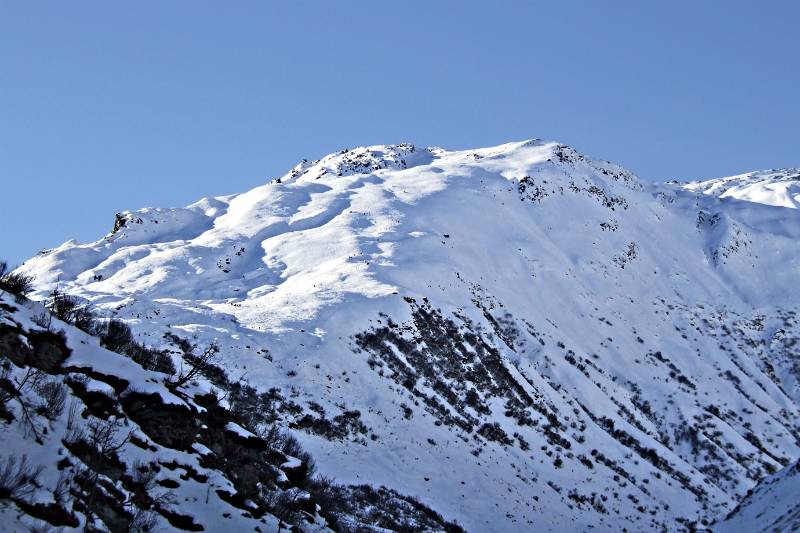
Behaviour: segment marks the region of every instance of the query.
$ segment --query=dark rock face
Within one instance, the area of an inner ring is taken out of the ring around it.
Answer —
[[[117,213],[115,216],[114,226],[111,233],[115,234],[122,228],[126,225],[126,218],[123,214]]]
[[[139,425],[146,434],[157,443],[167,447],[186,451],[190,449],[198,429],[198,412],[186,406],[168,403],[164,402],[160,395],[155,393],[149,394],[131,392],[122,396],[121,402],[126,414]]]
[[[49,331],[32,331],[27,334],[28,344],[23,343],[21,335],[21,329],[6,325],[0,325],[0,348],[13,363],[18,366],[30,366],[46,372],[55,372],[69,356],[72,351],[66,345],[65,338],[61,334]]]

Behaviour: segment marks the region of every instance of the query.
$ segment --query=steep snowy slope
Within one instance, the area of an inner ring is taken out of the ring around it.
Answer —
[[[752,533],[783,531],[789,532],[800,530],[800,463],[796,463],[761,481],[757,486],[742,502],[727,519],[713,527],[714,531],[718,533],[730,532],[735,533],[747,531]]]
[[[147,531],[155,527],[168,531],[195,531],[278,526],[278,519],[254,503],[243,513],[228,495],[237,494],[237,477],[243,470],[220,459],[221,449],[262,461],[261,469],[247,466],[266,487],[290,489],[289,479],[278,467],[290,460],[284,455],[277,460],[259,446],[258,439],[233,422],[216,426],[209,415],[215,408],[211,404],[193,400],[182,391],[168,388],[161,373],[145,370],[129,359],[101,348],[97,339],[49,316],[42,306],[14,300],[0,290],[0,417],[3,421],[0,436],[0,522],[4,531],[29,531],[41,526],[77,530]],[[324,520],[310,515],[307,530],[326,530]]]
[[[145,343],[166,348],[175,334],[201,346],[217,341],[229,378],[275,394],[269,417],[289,426],[316,458],[321,471],[345,482],[386,485],[419,498],[472,531],[509,531],[524,527],[553,530],[681,528],[722,518],[757,481],[800,457],[798,318],[800,211],[740,202],[735,204],[676,188],[650,186],[614,164],[592,160],[561,144],[531,140],[484,149],[453,152],[402,145],[360,148],[301,163],[284,177],[242,194],[203,200],[184,209],[150,209],[118,215],[114,232],[93,244],[68,243],[30,259],[20,270],[35,276],[42,299],[56,286],[90,303],[94,310],[127,321]]]
[[[11,298],[0,275],[0,493],[0,525],[3,531],[109,531],[118,532],[177,531],[286,530],[316,532],[375,526],[396,529],[457,532],[462,530],[415,500],[384,487],[340,486],[313,475],[313,459],[275,426],[257,436],[245,428],[249,423],[240,406],[244,391],[230,387],[224,396],[189,378],[185,368],[179,373],[162,362],[158,370],[145,368],[152,359],[164,356],[132,343],[124,326],[78,313],[65,296],[50,310],[23,297]],[[61,315],[81,325],[81,330],[58,319]]]
[[[800,208],[800,169],[794,168],[787,169],[760,171],[735,176],[703,181],[696,181],[685,184],[684,189],[725,198],[731,198],[770,205],[793,208]]]

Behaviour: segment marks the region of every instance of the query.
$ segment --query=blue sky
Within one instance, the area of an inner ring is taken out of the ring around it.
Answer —
[[[203,2],[15,2],[0,0],[0,255],[15,263],[68,239],[95,240],[111,229],[115,212],[146,206],[182,206],[202,197],[244,191],[283,173],[302,158],[316,158],[343,147],[402,142],[457,148],[485,146],[534,137],[560,140],[594,156],[619,162],[647,179],[715,177],[757,169],[800,165],[800,40],[797,36],[800,2],[514,2],[431,1],[427,2]]]

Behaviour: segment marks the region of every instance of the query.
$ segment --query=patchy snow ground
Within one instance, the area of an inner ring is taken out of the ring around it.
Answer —
[[[281,178],[241,194],[202,200],[185,208],[139,210],[118,215],[114,232],[91,244],[69,242],[26,261],[20,270],[37,278],[37,298],[45,298],[55,286],[90,303],[97,311],[127,321],[145,343],[161,346],[168,331],[200,345],[217,341],[229,375],[263,390],[278,389],[290,406],[280,415],[313,454],[321,471],[347,483],[381,484],[414,496],[472,531],[628,529],[679,529],[725,516],[757,481],[800,457],[800,378],[798,349],[800,286],[800,211],[753,203],[787,204],[765,193],[750,194],[751,203],[717,199],[718,187],[652,185],[613,164],[591,159],[562,144],[533,140],[474,150],[450,151],[406,145],[357,148],[302,162]]]

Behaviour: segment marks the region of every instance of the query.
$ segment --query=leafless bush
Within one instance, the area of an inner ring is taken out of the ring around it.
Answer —
[[[279,443],[279,449],[284,453],[289,456],[296,457],[303,453],[302,447],[298,440],[293,436],[289,434],[284,434],[281,439]]]
[[[153,509],[157,508],[170,502],[172,496],[170,492],[163,492],[157,493],[157,469],[155,465],[136,460],[133,464],[129,475],[131,484],[147,496],[147,503],[143,506],[141,502],[126,501],[125,506],[131,516],[128,532],[147,532],[154,531],[157,521],[157,514]]]
[[[158,516],[155,511],[142,509],[136,506],[132,506],[129,510],[131,513],[131,518],[127,528],[130,533],[145,533],[155,531],[158,521]]]
[[[47,331],[51,331],[50,330],[52,323],[52,313],[45,308],[41,313],[37,314],[32,317],[32,321],[37,325]]]
[[[27,435],[33,435],[36,441],[41,443],[37,421],[31,413],[33,409],[26,396],[29,389],[38,387],[43,380],[45,375],[44,373],[31,367],[27,368],[25,373],[19,380],[13,377],[10,367],[4,366],[0,372],[0,407],[4,407],[7,402],[14,400],[20,408],[23,419],[24,428]]]
[[[69,493],[70,486],[72,482],[71,474],[67,472],[62,472],[59,476],[55,487],[52,492],[55,502],[59,503],[63,503],[66,497]]]
[[[66,426],[67,432],[67,440],[72,440],[68,438],[70,433],[80,429],[78,425],[79,416],[81,409],[80,403],[74,399],[70,401],[68,413]]]
[[[332,477],[323,476],[319,476],[309,481],[307,489],[312,495],[316,503],[325,511],[329,513],[340,513],[347,511],[346,499],[344,492],[335,482]]]
[[[51,292],[47,306],[56,318],[65,322],[71,322],[75,309],[78,305],[77,300],[64,293],[60,289],[56,288]]]
[[[285,491],[277,490],[267,495],[265,499],[271,513],[283,522],[291,523],[296,522],[297,512],[295,502],[306,492],[296,488],[291,488]]]
[[[6,261],[0,261],[0,289],[16,296],[17,299],[25,299],[32,290],[34,277],[12,272],[8,272],[8,267]]]
[[[171,375],[175,374],[176,370],[171,358],[168,354],[162,351],[150,348],[140,343],[133,341],[124,352],[127,355],[145,369],[160,372]]]
[[[14,419],[13,415],[7,409],[6,405],[9,400],[13,398],[13,393],[15,389],[11,380],[12,365],[11,362],[7,360],[3,360],[0,364],[0,412],[6,420],[10,421]]]
[[[130,434],[122,438],[118,438],[118,433],[122,423],[118,421],[109,421],[93,420],[88,423],[87,439],[88,443],[95,449],[100,456],[108,456],[112,454],[116,454],[130,439]]]
[[[316,472],[316,464],[311,454],[304,450],[301,444],[293,435],[283,432],[273,425],[260,432],[260,437],[272,448],[281,451],[286,455],[298,459],[302,465],[298,471],[302,479],[297,480],[301,486],[305,486],[314,476]]]
[[[219,352],[219,346],[213,341],[203,352],[200,356],[189,353],[184,354],[184,360],[188,365],[188,369],[182,368],[179,374],[169,385],[176,389],[184,386],[201,374],[216,361],[217,355]]]
[[[112,319],[107,324],[105,333],[102,336],[102,342],[105,347],[112,351],[120,353],[125,353],[135,341],[131,329],[125,322],[116,319]]]
[[[259,432],[260,438],[271,448],[275,449],[279,449],[283,436],[279,428],[275,425],[271,425]]]
[[[148,493],[156,486],[157,469],[153,468],[149,464],[139,460],[135,460],[131,466],[130,477],[133,484]]]
[[[36,412],[51,421],[59,417],[63,412],[66,403],[67,393],[66,388],[59,380],[44,380],[37,384],[36,389],[39,394],[42,401],[36,409]]]
[[[10,455],[0,462],[0,499],[11,499],[15,500],[28,498],[32,495],[38,486],[38,479],[44,468],[40,465],[33,465],[28,462],[27,454],[18,459],[15,455]]]
[[[89,310],[87,306],[79,303],[77,299],[64,293],[56,287],[51,293],[49,302],[47,304],[53,315],[60,320],[67,322],[88,333],[94,335],[100,333],[100,327],[96,316]]]
[[[83,331],[92,335],[95,335],[99,333],[99,327],[95,315],[85,306],[80,306],[75,309],[73,314],[72,323],[75,327]]]
[[[107,324],[101,336],[103,346],[112,351],[126,355],[146,369],[174,375],[176,371],[174,364],[168,353],[148,347],[136,341],[129,326],[120,320],[112,319]]]

